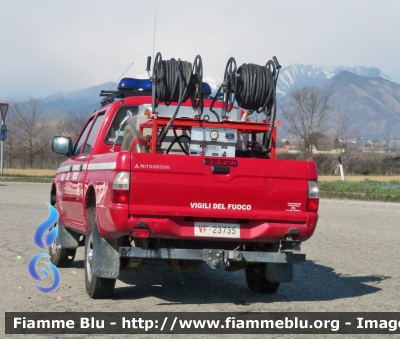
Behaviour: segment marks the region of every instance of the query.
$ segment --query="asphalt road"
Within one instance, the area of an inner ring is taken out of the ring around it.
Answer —
[[[345,201],[335,200],[322,200],[320,204],[320,218],[316,232],[310,240],[302,244],[302,251],[307,254],[307,263],[295,266],[294,279],[291,283],[283,283],[275,295],[261,295],[250,292],[247,287],[243,271],[231,273],[220,270],[212,270],[204,264],[191,273],[178,273],[161,263],[143,265],[141,274],[123,274],[117,283],[113,298],[108,300],[92,300],[87,296],[84,285],[83,248],[79,249],[73,267],[60,269],[61,282],[57,291],[47,294],[40,293],[34,286],[35,282],[28,273],[27,266],[31,257],[43,251],[33,244],[33,234],[36,228],[48,215],[46,204],[49,200],[50,184],[0,183],[0,263],[0,306],[1,310],[0,337],[4,337],[4,311],[11,311],[95,311],[151,312],[194,311],[217,312],[288,311],[328,312],[359,311],[367,312],[382,311],[400,312],[400,235],[400,204]],[[107,338],[111,335],[100,335],[95,338]],[[75,338],[86,338],[83,334]],[[313,337],[305,334],[304,338]],[[162,337],[178,337],[166,335]]]

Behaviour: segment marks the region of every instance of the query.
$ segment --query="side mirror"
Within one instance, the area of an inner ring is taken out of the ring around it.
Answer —
[[[53,138],[52,145],[52,149],[55,153],[64,154],[67,156],[71,156],[72,154],[73,146],[72,139],[68,137],[60,136],[56,136]]]

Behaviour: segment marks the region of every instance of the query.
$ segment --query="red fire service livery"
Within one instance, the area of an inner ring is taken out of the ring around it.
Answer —
[[[158,52],[150,77],[150,57],[147,64],[150,80],[125,78],[120,81],[116,90],[101,91],[103,97],[101,108],[92,113],[74,146],[69,136],[54,136],[52,149],[69,157],[59,167],[51,189],[51,202],[59,211],[58,236],[49,250],[52,262],[59,267],[71,266],[78,246],[85,246],[85,280],[87,293],[93,298],[109,297],[121,270],[138,270],[143,260],[162,260],[176,270],[191,270],[205,262],[212,268],[224,267],[228,271],[244,270],[249,290],[261,293],[275,293],[281,282],[291,282],[293,275],[293,264],[305,262],[305,254],[300,253],[300,244],[312,236],[318,219],[319,192],[316,165],[310,161],[276,160],[275,155],[276,133],[279,122],[276,118],[276,87],[280,66],[275,56],[264,66],[245,64],[237,68],[235,59],[229,59],[224,75],[224,81],[216,93],[212,96],[210,86],[204,82],[201,57],[197,56],[193,64],[179,59],[164,60]]]

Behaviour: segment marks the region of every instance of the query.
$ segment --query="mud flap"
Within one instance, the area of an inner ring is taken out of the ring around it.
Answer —
[[[266,266],[266,279],[271,282],[291,282],[293,278],[293,264],[289,263],[267,263]]]
[[[118,239],[111,240],[102,238],[96,229],[93,233],[93,249],[92,270],[92,274],[97,277],[115,279],[119,276],[120,264],[120,259],[119,250]]]
[[[77,233],[69,230],[64,227],[63,226],[59,220],[58,225],[58,234],[56,240],[56,244],[62,248],[76,249],[79,245],[79,240],[80,234]]]

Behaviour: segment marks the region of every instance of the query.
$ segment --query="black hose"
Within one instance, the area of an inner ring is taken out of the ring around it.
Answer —
[[[273,130],[275,127],[275,123],[277,106],[276,101],[276,88],[277,82],[279,75],[279,73],[281,66],[278,61],[276,57],[274,55],[273,59],[274,61],[273,63],[271,60],[267,63],[266,67],[267,66],[271,63],[273,65],[274,75],[274,86],[273,91],[274,103],[275,103],[273,112],[271,115],[270,124],[270,128],[266,136],[265,140],[263,144],[263,150],[270,150],[272,146],[271,144],[272,138],[272,134]],[[276,75],[275,72],[275,65],[277,70]]]
[[[217,112],[213,110],[213,108],[214,104],[218,97],[221,91],[222,87],[221,85],[217,92],[215,96],[214,97],[209,109],[210,109],[210,110],[216,117],[218,123],[220,123],[220,118]]]
[[[161,132],[157,141],[157,146],[160,147],[167,133],[176,117],[182,103],[190,98],[192,102],[192,107],[202,113],[203,106],[202,99],[203,101],[202,92],[203,88],[202,79],[202,61],[199,55],[195,58],[194,66],[189,62],[174,59],[163,61],[160,53],[158,53],[153,67],[154,75],[155,90],[153,96],[157,97],[152,99],[156,108],[159,102],[163,102],[168,106],[173,102],[177,102],[177,106],[175,111],[171,118]]]
[[[179,139],[183,138],[187,138],[189,141],[190,142],[191,140],[189,136],[185,135],[181,135],[177,137],[172,141],[166,152],[167,155],[170,151],[172,147],[175,143],[176,142],[177,142],[181,145]],[[181,148],[186,155],[189,155],[189,153],[181,146]]]
[[[238,78],[236,89],[236,99],[239,106],[245,109],[253,110],[259,113],[264,111],[269,113],[275,101],[275,64],[270,60],[265,67],[253,64],[244,64],[240,66],[237,72]]]
[[[270,127],[263,140],[263,151],[268,151],[271,147],[272,133],[275,126],[276,110],[276,87],[280,66],[276,58],[277,57],[273,57],[274,61],[270,60],[263,66],[252,64],[244,64],[235,71],[236,65],[233,58],[230,58],[225,70],[224,86],[226,90],[224,101],[228,106],[227,113],[233,104],[228,100],[233,93],[239,107],[248,110],[252,110],[258,113],[264,112],[268,115],[271,115],[270,123]],[[231,104],[230,108],[228,104]],[[273,112],[271,112],[273,107]]]
[[[176,142],[175,141],[177,141],[182,151],[187,155],[189,154],[187,152],[181,143],[179,139],[181,138],[177,136],[176,130],[177,129],[173,128],[173,132],[175,137],[174,141],[173,140],[172,144]],[[190,137],[189,140],[190,142]]]
[[[157,69],[157,76],[156,80],[157,96],[158,101],[164,102],[167,106],[174,102],[182,103],[189,98],[188,88],[192,72],[192,64],[188,62],[179,60],[172,59],[170,60],[162,60],[155,66]]]
[[[157,78],[157,92],[158,100],[164,102],[167,106],[171,104],[171,102],[177,102],[177,106],[175,111],[171,118],[157,140],[157,146],[160,147],[167,133],[174,121],[181,105],[185,101],[189,98],[188,93],[188,88],[190,80],[192,67],[190,63],[179,60],[172,59],[168,61],[161,61],[161,76]]]

